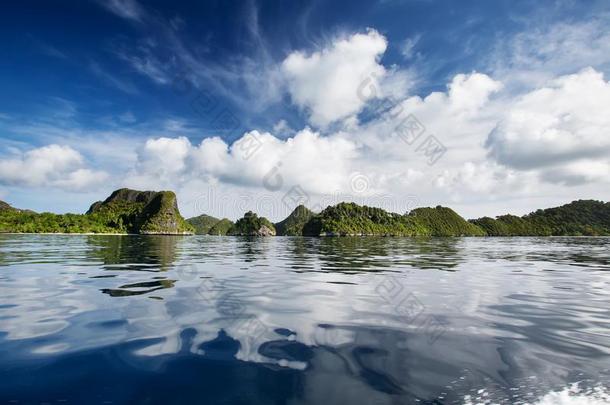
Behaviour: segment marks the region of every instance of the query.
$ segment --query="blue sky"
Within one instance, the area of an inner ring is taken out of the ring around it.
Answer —
[[[2,5],[0,16],[0,142],[0,197],[19,207],[77,213],[119,186],[176,189],[186,216],[205,212],[235,218],[247,207],[279,219],[289,210],[285,197],[296,185],[315,208],[344,198],[403,212],[415,205],[451,205],[465,215],[518,213],[579,198],[607,199],[608,166],[607,95],[610,5],[603,1],[440,1],[426,0],[336,1],[244,1],[174,2],[124,0],[94,1],[25,1]],[[445,151],[432,165],[395,131],[396,125],[413,114]],[[265,145],[253,159],[241,157],[240,146],[250,136]],[[567,104],[579,95],[589,98],[593,108]],[[363,82],[376,93],[362,100]],[[269,186],[269,177],[280,179],[281,187]],[[400,105],[401,113],[389,114]]]

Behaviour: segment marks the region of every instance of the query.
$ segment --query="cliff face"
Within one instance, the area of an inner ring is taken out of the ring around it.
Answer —
[[[87,212],[87,215],[96,216],[105,219],[111,224],[120,229],[130,233],[151,234],[191,234],[195,231],[192,226],[186,222],[179,212],[175,193],[168,191],[155,192],[151,191],[141,191],[126,189],[120,189],[113,192],[105,201],[94,203]]]
[[[154,197],[158,195],[161,192],[149,191],[141,191],[124,188],[114,191],[106,200],[93,203],[86,214],[91,214],[98,211],[103,207],[109,206],[113,203],[130,203],[146,205],[152,201]]]

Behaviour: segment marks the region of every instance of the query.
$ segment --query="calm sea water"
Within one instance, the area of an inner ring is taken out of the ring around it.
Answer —
[[[101,404],[111,403],[180,404],[410,404],[539,403],[610,404],[610,238],[445,238],[423,240],[395,238],[276,238],[2,235],[0,239],[0,403]]]

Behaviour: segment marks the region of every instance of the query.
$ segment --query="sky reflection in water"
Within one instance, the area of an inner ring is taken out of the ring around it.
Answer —
[[[267,238],[4,235],[0,237],[0,403],[11,400],[83,403],[123,402],[172,403],[416,403],[463,403],[466,395],[484,395],[498,402],[532,401],[571,382],[582,381],[587,385],[607,384],[610,378],[610,238],[450,238],[428,239],[377,238]]]

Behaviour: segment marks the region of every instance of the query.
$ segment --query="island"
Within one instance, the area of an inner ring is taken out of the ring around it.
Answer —
[[[89,233],[130,234],[186,235],[194,234],[194,229],[180,214],[175,193],[171,191],[140,191],[123,188],[115,191],[106,200],[93,203],[85,214],[68,214],[38,213],[28,210],[17,209],[4,202],[0,203],[0,233]]]
[[[482,237],[515,236],[610,236],[610,203],[593,200],[579,200],[557,207],[538,210],[523,216],[505,215],[466,220],[450,208],[441,206],[417,208],[402,214],[389,212],[380,208],[363,206],[348,201],[329,206],[317,214],[300,204],[282,221],[275,223],[250,211],[235,222],[225,218],[220,219],[204,214],[185,220],[180,214],[175,193],[171,191],[140,191],[123,188],[115,191],[106,200],[93,203],[85,214],[64,214],[42,213],[14,208],[6,202],[0,201],[0,233],[89,233],[165,235],[266,236],[368,236],[409,237],[457,237],[461,236]]]

